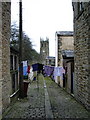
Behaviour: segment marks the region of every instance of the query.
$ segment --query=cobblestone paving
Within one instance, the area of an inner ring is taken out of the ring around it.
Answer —
[[[14,105],[10,107],[12,109],[8,109],[8,110],[5,115],[4,118],[6,118],[6,120],[11,118],[18,119],[16,118],[28,120],[29,119],[44,119],[46,118],[45,103],[45,92],[43,77],[41,74],[38,78],[39,82],[37,84],[37,81],[33,81],[29,86],[28,93],[28,97],[23,99],[19,99]],[[49,96],[50,103],[51,107],[51,110],[53,114],[53,118],[63,118],[62,120],[64,120],[64,118],[82,118],[88,118],[88,120],[89,120],[90,116],[90,112],[89,112],[81,105],[76,101],[75,101],[73,97],[68,94],[53,81],[50,78],[46,77],[44,79],[46,81],[46,85]],[[59,119],[55,119],[57,120]]]
[[[46,114],[45,116],[45,96],[44,91],[43,78],[42,80],[40,75],[38,78],[39,78],[39,83],[36,82],[38,81],[33,81],[29,86],[28,93],[28,97],[23,99],[19,99],[12,107],[12,109],[8,112],[7,113],[4,118],[16,118],[16,119],[18,118],[25,119],[23,118],[28,119],[32,119],[36,118],[34,119],[38,118],[37,119],[41,118],[45,118]]]
[[[83,118],[81,119],[88,118],[86,119],[90,120],[90,112],[89,112],[80,104],[70,95],[68,94],[53,81],[49,78],[45,78],[46,80],[47,88],[49,96],[50,102],[51,102],[51,106],[54,118]]]

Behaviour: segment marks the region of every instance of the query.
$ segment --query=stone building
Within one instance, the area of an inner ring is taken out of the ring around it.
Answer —
[[[46,57],[49,56],[49,39],[47,37],[46,40],[43,40],[41,37],[40,39],[40,52],[42,63],[43,64],[47,63],[44,61],[46,61]]]
[[[55,57],[51,56],[47,56],[49,57],[46,57],[46,65],[53,66],[55,66]]]
[[[65,70],[65,74],[63,80],[63,86],[66,90],[68,93],[73,94],[74,94],[74,51],[72,50],[64,50],[62,53],[63,62],[63,66]]]
[[[55,37],[56,49],[55,47],[56,51],[56,58],[55,65],[58,66],[63,66],[63,60],[62,56],[63,52],[65,52],[67,50],[74,50],[74,45],[73,32],[71,31],[58,31],[55,33]]]
[[[74,78],[75,84],[75,92],[74,94],[76,99],[82,103],[86,108],[90,110],[90,2],[88,1],[86,2],[73,2],[74,19],[73,22],[74,20],[74,39],[75,43],[74,41],[75,48],[74,46],[75,52],[75,60],[74,58],[75,64],[74,63],[75,70]]]
[[[2,112],[4,112],[6,108],[7,108],[10,103],[10,92],[11,88],[10,77],[10,33],[11,17],[11,3],[9,2],[0,2],[0,120],[2,116]]]
[[[57,67],[63,67],[64,69],[69,68],[66,70],[68,70],[66,74],[67,77],[62,77],[64,78],[60,77],[56,77],[56,81],[55,79],[56,83],[58,83],[61,87],[65,87],[68,92],[71,93],[72,89],[71,87],[70,89],[70,86],[73,80],[68,78],[71,78],[72,74],[71,76],[72,72],[69,72],[73,70],[74,69],[70,69],[73,67],[69,66],[73,64],[70,64],[67,62],[74,59],[74,54],[73,56],[74,50],[74,43],[73,32],[71,31],[57,31],[55,34],[56,51],[55,58],[56,56],[55,65]]]
[[[16,97],[17,98],[19,95],[19,69],[18,71],[19,65],[19,51],[12,47],[10,47],[10,73],[11,81],[11,85],[10,98],[10,102],[14,101]]]

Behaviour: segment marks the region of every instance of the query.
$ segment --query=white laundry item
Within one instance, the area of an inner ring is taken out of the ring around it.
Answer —
[[[33,73],[34,75],[32,67],[30,67],[30,73],[28,74],[29,80],[31,80],[32,82],[33,78]]]
[[[56,76],[62,76],[62,78],[64,73],[65,75],[65,71],[63,67],[55,67],[54,70],[54,78],[55,80]]]

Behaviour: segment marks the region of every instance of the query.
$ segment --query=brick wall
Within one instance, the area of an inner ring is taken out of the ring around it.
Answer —
[[[77,12],[77,6],[76,4],[78,3],[75,3],[74,8],[74,33],[75,31],[74,35],[75,43],[74,42],[75,46],[75,61],[74,59],[75,63],[75,76],[74,74],[75,78],[74,77],[75,81],[75,96],[77,100],[82,102],[87,109],[90,109],[90,7],[89,3],[85,3],[84,10],[85,11],[81,11],[80,14],[75,13]]]
[[[0,22],[0,26],[2,26],[0,32],[2,31],[2,34],[0,34],[0,98],[2,97],[2,99],[0,99],[0,107],[2,105],[1,113],[3,110],[3,113],[5,109],[6,109],[10,102],[10,31],[11,17],[10,8],[11,10],[10,6],[10,2],[4,3],[6,2],[0,2],[0,15],[1,13]]]

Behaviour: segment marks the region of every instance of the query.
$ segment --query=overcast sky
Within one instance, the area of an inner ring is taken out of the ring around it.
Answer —
[[[47,36],[49,39],[49,44],[50,44],[49,48],[50,52],[50,56],[55,56],[55,32],[58,31],[72,31],[73,29],[73,15],[72,4],[72,0],[22,0],[23,2],[23,30],[31,39],[35,49],[36,49],[38,53],[40,50],[40,37],[46,39]],[[12,13],[11,20],[12,22],[17,21],[17,25],[18,24],[19,18],[19,8],[18,3],[13,2],[11,6]]]

